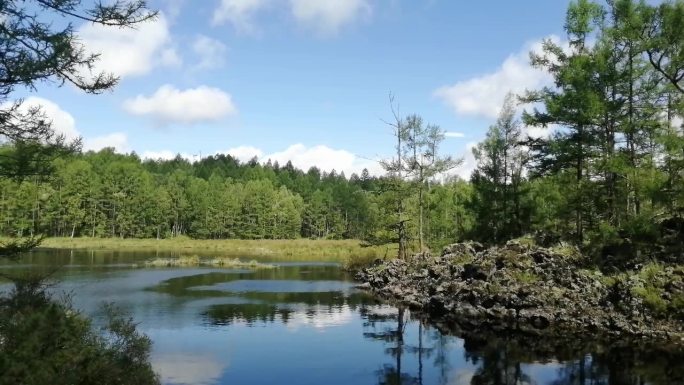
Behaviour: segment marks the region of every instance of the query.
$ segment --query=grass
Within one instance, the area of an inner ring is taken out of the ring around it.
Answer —
[[[666,314],[668,306],[668,301],[662,298],[662,290],[656,287],[648,285],[643,286],[637,286],[631,289],[632,294],[636,296],[641,297],[644,302],[644,304],[653,310],[657,314]]]
[[[172,258],[158,258],[145,262],[143,266],[146,267],[186,267],[209,266],[229,268],[240,268],[261,269],[274,268],[275,265],[261,263],[255,260],[245,261],[236,258],[224,257],[220,257],[203,259],[198,256],[184,256],[186,257]]]
[[[363,247],[359,240],[314,240],[306,239],[284,240],[196,240],[185,237],[179,237],[168,239],[130,239],[108,238],[45,238],[40,247],[46,248],[67,249],[148,251],[167,251],[182,254],[219,254],[228,257],[241,257],[260,258],[277,260],[338,262],[343,264],[356,265],[393,256],[396,252],[397,246],[393,245]]]
[[[539,277],[533,273],[525,271],[513,271],[512,274],[515,279],[517,282],[529,285],[529,284],[533,284],[539,281]]]

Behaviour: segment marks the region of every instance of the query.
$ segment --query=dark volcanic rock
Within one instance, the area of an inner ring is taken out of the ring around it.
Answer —
[[[606,335],[664,339],[684,344],[684,324],[682,320],[682,310],[671,310],[667,304],[684,302],[684,270],[670,267],[651,272],[635,271],[630,274],[607,276],[596,270],[586,269],[590,262],[577,249],[567,246],[544,248],[517,241],[512,241],[504,246],[486,249],[477,243],[463,243],[447,246],[439,256],[421,253],[407,260],[391,260],[365,269],[357,273],[357,279],[368,284],[371,290],[382,296],[396,300],[436,317],[439,321],[474,326],[485,323],[498,329],[523,331],[529,333],[598,332]],[[651,294],[648,288],[653,282],[658,283],[659,293]]]

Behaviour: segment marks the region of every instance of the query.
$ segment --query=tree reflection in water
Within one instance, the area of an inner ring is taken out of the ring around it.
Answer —
[[[458,331],[457,337],[448,335],[428,326],[418,317],[411,317],[409,311],[401,308],[389,312],[384,307],[360,307],[361,315],[365,319],[363,336],[386,344],[385,353],[392,358],[392,363],[385,363],[377,372],[379,384],[389,384],[404,385],[423,384],[424,360],[431,360],[436,369],[433,382],[440,385],[452,384],[489,385],[665,385],[684,384],[684,352],[676,349],[669,351],[662,348],[655,349],[631,344],[626,342],[603,345],[595,341],[585,342],[575,339],[551,340],[533,336],[510,335],[506,337],[485,329],[470,332]],[[475,367],[473,371],[460,370],[468,376],[456,377],[453,364],[460,356],[465,358],[465,362]],[[406,325],[411,325],[418,330],[416,341],[406,341]],[[545,375],[540,376],[534,368],[547,368]],[[407,367],[406,362],[409,358],[412,363],[417,362],[417,366]],[[463,348],[456,347],[459,338],[463,339]]]

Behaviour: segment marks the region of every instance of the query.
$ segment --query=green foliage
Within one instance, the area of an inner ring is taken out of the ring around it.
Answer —
[[[477,240],[495,243],[500,243],[521,235],[528,230],[528,216],[529,210],[525,207],[524,194],[526,190],[526,183],[523,173],[526,157],[521,147],[522,135],[519,121],[515,119],[515,112],[514,95],[508,94],[497,122],[489,128],[485,140],[472,150],[478,164],[470,180],[475,191],[468,205],[476,216],[472,236]]]
[[[185,235],[202,239],[293,239],[298,237],[340,239],[345,238],[361,238],[370,232],[369,195],[362,190],[362,183],[373,189],[376,180],[369,177],[362,181],[355,175],[349,180],[333,172],[320,174],[314,168],[307,174],[290,166],[283,168],[257,164],[241,164],[228,156],[210,157],[194,164],[180,163],[176,160],[141,162],[137,155],[117,155],[109,148],[96,153],[79,154],[55,161],[55,175],[52,179],[18,182],[0,181],[0,234],[8,236],[23,236],[41,233],[53,236],[72,237],[167,238]],[[222,169],[226,162],[232,166],[229,170]],[[194,174],[208,175],[207,180]]]
[[[645,305],[649,307],[651,311],[659,315],[665,315],[668,309],[668,302],[662,298],[662,290],[653,286],[647,285],[645,286],[637,286],[632,289],[632,294],[642,299]]]
[[[90,321],[65,303],[59,302],[49,296],[41,285],[36,283],[17,284],[14,291],[0,298],[0,370],[0,384],[134,384],[159,384],[158,379],[149,362],[150,340],[138,332],[132,320],[123,316],[111,306],[105,308],[107,323],[101,330],[97,330]]]
[[[516,281],[525,284],[533,284],[539,281],[539,277],[533,273],[525,271],[517,270],[512,273]]]

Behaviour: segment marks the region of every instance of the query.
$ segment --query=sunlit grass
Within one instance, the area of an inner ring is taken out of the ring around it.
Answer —
[[[285,240],[196,240],[183,237],[168,239],[131,239],[109,238],[45,238],[40,247],[46,248],[69,249],[139,251],[166,251],[181,254],[218,255],[235,258],[254,258],[271,260],[338,262],[348,265],[356,265],[380,259],[389,258],[396,255],[397,245],[363,246],[359,240],[315,240],[307,239]]]

